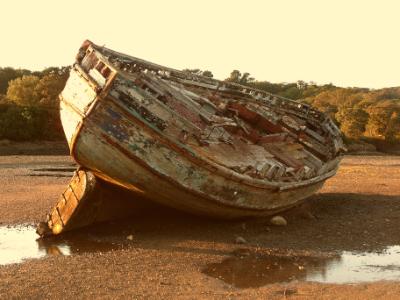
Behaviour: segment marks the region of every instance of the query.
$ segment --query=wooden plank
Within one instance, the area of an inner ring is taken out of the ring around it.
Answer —
[[[271,144],[264,145],[264,147],[276,158],[284,164],[297,170],[303,167],[304,165],[299,161],[289,156],[279,147],[275,145]]]

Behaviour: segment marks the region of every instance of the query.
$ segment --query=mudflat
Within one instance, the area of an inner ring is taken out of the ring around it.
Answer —
[[[205,298],[334,299],[400,298],[400,277],[368,282],[346,282],[346,273],[337,275],[339,279],[329,280],[331,261],[343,267],[347,262],[342,253],[379,253],[400,244],[400,156],[345,156],[337,176],[327,181],[324,188],[301,206],[280,215],[287,219],[287,226],[275,226],[270,223],[270,218],[243,220],[231,222],[207,219],[181,213],[155,205],[138,212],[130,219],[101,225],[51,241],[29,241],[46,252],[41,259],[28,259],[20,263],[0,265],[0,298]],[[68,156],[58,155],[0,155],[0,227],[5,228],[42,221],[68,183],[75,165]],[[305,273],[308,268],[320,271],[318,283]],[[392,272],[398,266],[388,265]],[[273,274],[264,270],[272,268]]]

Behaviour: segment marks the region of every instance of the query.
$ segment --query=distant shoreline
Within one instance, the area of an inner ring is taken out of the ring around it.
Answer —
[[[69,150],[67,142],[65,140],[55,141],[42,141],[20,142],[5,140],[0,140],[0,156],[21,155],[70,155]],[[367,156],[389,156],[393,155],[397,156],[400,155],[400,151],[390,151],[386,152],[376,151],[370,151],[349,151],[344,155]]]
[[[0,156],[23,155],[70,155],[69,150],[67,142],[62,140],[60,141],[44,141],[22,142],[18,142],[6,140],[0,140]]]

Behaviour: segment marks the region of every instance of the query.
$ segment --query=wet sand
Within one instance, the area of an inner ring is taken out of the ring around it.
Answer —
[[[333,299],[400,298],[400,284],[395,281],[349,284],[329,284],[303,281],[301,276],[290,282],[271,283],[267,280],[254,284],[252,268],[260,268],[262,259],[271,255],[315,257],[319,259],[335,257],[343,251],[380,251],[388,247],[400,244],[400,157],[386,156],[349,156],[344,159],[338,175],[328,181],[321,192],[313,197],[304,205],[283,214],[289,224],[285,227],[275,227],[270,225],[267,219],[226,222],[204,219],[161,208],[144,210],[132,220],[110,224],[87,231],[86,235],[100,243],[114,246],[85,249],[85,245],[72,243],[70,257],[58,252],[53,243],[40,245],[45,251],[54,254],[41,259],[32,259],[22,263],[0,266],[0,298],[215,298],[240,298],[297,299],[320,298]],[[69,180],[73,163],[68,156],[0,156],[0,226],[40,222],[55,202]],[[237,267],[237,262],[231,263],[225,273],[218,273],[218,266],[243,255],[244,262],[235,271],[240,280],[240,285],[225,279],[224,274]],[[246,240],[245,244],[234,243],[239,236]],[[73,234],[69,241],[76,240]]]

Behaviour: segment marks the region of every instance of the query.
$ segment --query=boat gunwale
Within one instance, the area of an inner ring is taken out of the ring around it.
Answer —
[[[271,104],[265,97],[271,98],[294,105],[297,109],[303,112],[309,119],[313,119],[314,122],[321,123],[329,123],[329,125],[335,133],[330,132],[331,135],[335,137],[341,137],[342,133],[330,117],[325,113],[314,108],[308,104],[299,102],[285,97],[252,87],[233,82],[223,81],[213,78],[191,73],[190,76],[187,72],[164,66],[139,58],[98,45],[89,40],[85,40],[83,45],[92,51],[95,51],[99,58],[101,57],[103,61],[105,60],[109,66],[115,71],[123,75],[124,75],[124,71],[116,68],[108,59],[103,52],[107,51],[117,56],[124,57],[134,62],[143,64],[149,66],[158,71],[163,70],[163,71],[172,72],[172,74],[179,74],[183,77],[181,78],[190,79],[196,78],[201,80],[196,81],[192,80],[191,83],[193,84],[202,80],[210,82],[217,83],[216,91],[227,91],[219,89],[222,86],[227,86],[232,88],[232,90],[244,96],[251,96],[254,100],[262,102],[266,104]],[[237,90],[237,88],[247,91],[251,91],[260,95],[264,95],[264,98],[256,98],[251,92],[247,93]]]
[[[245,86],[238,83],[232,82],[223,81],[213,78],[195,74],[190,73],[190,77],[202,79],[207,81],[211,81],[217,83],[217,86],[225,85],[252,91],[268,96],[277,98],[281,100],[301,106],[306,108],[308,112],[314,113],[322,119],[330,119],[326,114],[315,109],[311,106],[305,103],[300,103],[291,99],[249,86]],[[126,54],[113,50],[103,46],[99,46],[92,42],[87,40],[90,48],[96,51],[112,66],[114,65],[107,59],[102,51],[108,51],[118,56],[129,58],[132,62],[136,62],[148,65],[156,69],[170,72],[174,72],[176,74],[180,74],[184,77],[188,77],[188,74],[186,72],[172,68],[163,66],[149,61]],[[235,91],[248,96],[249,95],[237,90]],[[117,72],[121,72],[118,69]]]

